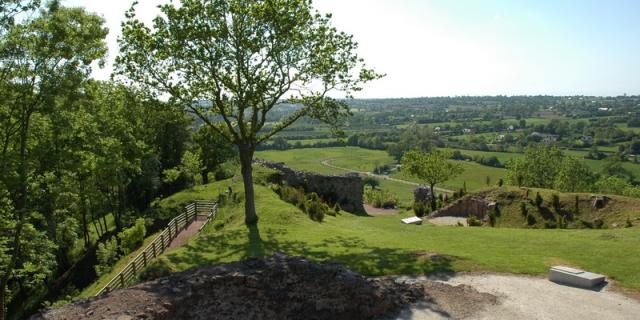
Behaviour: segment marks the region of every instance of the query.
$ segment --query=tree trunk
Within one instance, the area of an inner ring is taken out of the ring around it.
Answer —
[[[434,184],[430,184],[431,200],[431,207],[432,211],[435,211],[436,209],[436,196],[434,190]]]
[[[202,181],[203,184],[208,184],[209,182],[208,176],[209,172],[209,170],[207,169],[201,171]]]
[[[245,193],[245,221],[246,225],[254,225],[258,223],[258,218],[255,207],[254,190],[252,173],[253,149],[249,146],[244,145],[239,147],[241,167],[241,173],[243,177],[243,181]]]
[[[6,290],[6,282],[3,278],[1,281],[0,279],[0,320],[5,320],[6,318],[6,300],[5,302],[6,296],[5,298]]]

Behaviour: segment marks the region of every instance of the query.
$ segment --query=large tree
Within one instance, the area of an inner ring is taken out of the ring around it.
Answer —
[[[252,170],[253,154],[257,146],[305,115],[320,120],[337,129],[340,118],[350,113],[344,101],[329,98],[333,91],[349,98],[364,83],[382,76],[365,67],[362,59],[355,52],[357,45],[352,36],[336,30],[330,23],[330,15],[322,15],[311,7],[311,0],[182,0],[179,5],[169,4],[160,6],[161,14],[154,19],[152,27],[148,27],[135,17],[135,5],[127,12],[120,40],[121,53],[117,59],[117,72],[133,83],[181,104],[211,128],[238,147],[245,192],[245,220],[247,224],[256,224],[258,219],[255,209]],[[292,103],[300,106],[274,124],[266,126],[267,114],[276,106],[283,103]]]
[[[450,155],[444,151],[434,150],[428,153],[418,150],[414,150],[404,153],[402,160],[402,170],[412,175],[425,182],[429,185],[431,194],[431,205],[434,210],[436,206],[434,188],[436,184],[440,183],[453,178],[464,171],[461,165],[450,160]]]

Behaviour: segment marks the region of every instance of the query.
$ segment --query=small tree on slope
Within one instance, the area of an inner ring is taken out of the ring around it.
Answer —
[[[310,0],[182,0],[180,5],[169,4],[160,6],[161,15],[155,18],[150,29],[135,17],[135,5],[127,12],[120,40],[121,53],[117,60],[117,72],[132,82],[162,96],[167,96],[174,102],[182,105],[238,148],[245,191],[245,223],[254,225],[258,220],[255,208],[252,173],[252,162],[255,147],[304,116],[324,121],[337,131],[340,118],[350,113],[345,102],[328,97],[330,93],[340,93],[349,98],[363,83],[382,77],[364,66],[363,61],[355,52],[357,44],[350,35],[338,31],[330,25],[330,15],[322,15],[312,8]],[[266,127],[267,114],[276,107],[285,103],[295,105],[293,113]]]

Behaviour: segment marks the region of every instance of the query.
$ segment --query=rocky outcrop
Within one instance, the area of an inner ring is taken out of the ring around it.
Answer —
[[[73,303],[58,309],[47,310],[31,319],[217,319],[377,319],[393,315],[410,304],[425,299],[425,287],[419,283],[401,283],[389,278],[365,278],[338,264],[317,264],[303,258],[277,254],[264,258],[252,258],[242,261],[178,273],[166,278],[156,280],[125,289],[117,290],[93,299]]]
[[[276,163],[257,159],[255,163],[278,171],[282,173],[282,179],[287,185],[295,187],[302,187],[308,193],[313,192],[317,193],[320,197],[327,200],[333,204],[338,203],[343,210],[354,213],[361,213],[365,212],[363,205],[363,195],[364,185],[363,181],[358,174],[334,175],[324,175],[320,174],[294,170],[290,168],[283,163]]]
[[[485,199],[471,196],[467,196],[457,200],[450,204],[432,213],[427,217],[432,218],[448,216],[455,217],[466,217],[473,215],[480,219],[484,219],[488,212],[496,207],[496,203],[488,201]]]

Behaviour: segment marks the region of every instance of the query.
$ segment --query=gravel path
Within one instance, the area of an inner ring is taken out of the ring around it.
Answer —
[[[533,319],[561,319],[565,320],[616,319],[640,319],[640,301],[630,298],[619,293],[613,292],[607,287],[599,291],[576,288],[553,283],[544,278],[512,275],[486,274],[461,274],[451,278],[437,281],[453,285],[467,285],[481,292],[492,294],[498,298],[498,304],[488,307],[473,314],[459,318],[470,319],[516,319],[520,320]],[[412,319],[416,320],[437,319],[446,319],[447,317],[424,306],[418,305],[403,312],[398,319]],[[411,278],[407,277],[399,277],[411,281],[424,279],[424,277]],[[457,303],[464,304],[464,300]]]

